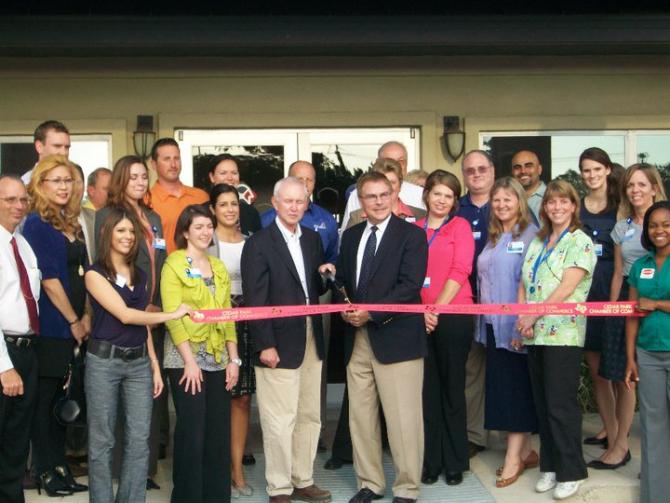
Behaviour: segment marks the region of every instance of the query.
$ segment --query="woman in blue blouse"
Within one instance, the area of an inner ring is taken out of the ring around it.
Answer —
[[[50,155],[40,161],[33,171],[28,190],[31,200],[31,212],[27,217],[23,231],[24,236],[34,250],[42,276],[43,295],[38,299],[41,331],[37,352],[39,368],[38,389],[32,435],[32,455],[40,486],[50,495],[65,495],[87,490],[86,486],[75,482],[65,461],[65,427],[57,422],[53,413],[53,403],[63,392],[63,381],[76,344],[81,345],[90,331],[90,316],[85,313],[86,293],[84,282],[84,272],[88,265],[87,250],[78,220],[80,209],[79,202],[73,195],[73,185],[78,176],[75,166],[64,156]]]
[[[517,319],[513,316],[484,315],[477,318],[476,340],[487,347],[486,365],[485,428],[489,430],[508,431],[507,450],[503,466],[497,471],[496,487],[505,487],[515,482],[525,469],[534,468],[539,464],[538,454],[531,449],[530,433],[537,430],[537,420],[535,412],[526,353],[521,343],[521,336],[515,326]],[[516,303],[518,285],[521,278],[521,269],[526,250],[538,231],[529,212],[523,187],[512,177],[498,179],[491,190],[491,215],[489,224],[488,241],[478,260],[479,303]]]
[[[149,437],[153,401],[163,390],[161,371],[148,326],[180,318],[188,313],[189,307],[182,304],[173,313],[146,312],[149,299],[146,273],[135,264],[142,232],[140,225],[133,214],[120,207],[110,207],[107,212],[98,235],[97,261],[86,274],[85,279],[93,307],[94,323],[86,360],[86,392],[88,408],[88,418],[90,502],[140,502],[145,500],[147,470],[149,459]],[[112,477],[112,451],[115,444],[116,415],[121,410],[125,432],[123,443],[123,462],[116,499],[113,494]]]
[[[629,300],[638,302],[638,309],[648,313],[644,319],[630,317],[626,319],[626,334],[627,366],[624,381],[630,390],[638,382],[639,394],[642,455],[641,474],[641,503],[653,503],[667,500],[670,490],[670,478],[667,473],[670,462],[670,397],[667,392],[670,387],[670,271],[665,265],[670,254],[670,202],[664,201],[653,204],[644,216],[642,242],[648,253],[634,263],[628,277],[630,288]]]
[[[597,263],[594,271],[592,284],[587,301],[610,301],[610,288],[614,271],[614,243],[610,234],[616,223],[620,199],[620,186],[613,172],[614,166],[607,153],[596,147],[586,149],[579,157],[579,166],[582,179],[588,190],[587,195],[582,200],[580,211],[580,219],[584,232],[593,240],[597,257]],[[612,382],[599,375],[600,358],[603,342],[607,335],[606,317],[588,317],[587,322],[586,337],[584,347],[584,354],[594,386],[595,396],[603,427],[596,435],[585,439],[584,443],[590,445],[601,445],[606,449],[608,444],[608,431],[610,437],[616,438],[615,396]]]

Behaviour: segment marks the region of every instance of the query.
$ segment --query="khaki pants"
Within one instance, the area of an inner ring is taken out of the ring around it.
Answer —
[[[466,364],[466,373],[465,390],[468,436],[468,440],[486,448],[487,443],[488,433],[484,428],[485,394],[485,383],[486,351],[485,346],[473,340]]]
[[[270,496],[290,495],[295,487],[302,488],[313,484],[313,468],[320,431],[320,383],[322,363],[317,354],[312,329],[311,321],[308,317],[305,356],[301,365],[296,369],[272,369],[264,367],[255,367],[257,399],[263,437],[263,444],[266,461],[266,470],[267,492]]]
[[[353,353],[347,368],[347,377],[350,405],[350,425],[353,448],[353,459],[359,488],[367,487],[377,494],[384,494],[386,485],[382,462],[382,451],[379,412],[380,399],[384,410],[390,446],[396,474],[393,489],[393,496],[414,499],[418,498],[424,449],[424,437],[422,407],[423,358],[391,364],[382,364],[375,358],[368,338],[367,329],[362,328],[356,331]]]

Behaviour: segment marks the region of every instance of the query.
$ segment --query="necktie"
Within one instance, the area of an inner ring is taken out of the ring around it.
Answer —
[[[361,263],[361,269],[358,282],[357,291],[357,300],[360,302],[365,302],[367,295],[367,291],[371,273],[372,263],[375,255],[377,242],[376,231],[378,230],[377,226],[372,226],[370,229],[371,231],[365,247]]]
[[[11,243],[20,279],[20,287],[28,310],[29,320],[31,330],[37,335],[39,335],[40,329],[37,305],[31,290],[29,279],[24,263],[19,253],[16,239],[12,236]]]

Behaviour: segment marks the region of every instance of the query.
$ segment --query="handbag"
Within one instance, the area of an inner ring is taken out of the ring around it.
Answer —
[[[64,426],[86,427],[86,402],[84,388],[84,379],[85,365],[84,352],[80,346],[75,346],[72,360],[69,364],[64,381],[65,394],[57,400],[53,411],[58,423]]]

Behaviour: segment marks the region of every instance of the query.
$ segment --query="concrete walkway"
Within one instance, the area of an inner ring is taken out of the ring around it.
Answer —
[[[424,486],[420,501],[427,503],[489,503],[493,502],[508,503],[539,503],[552,501],[551,492],[540,494],[534,493],[534,486],[539,474],[538,469],[528,470],[514,485],[501,489],[495,488],[495,469],[502,464],[504,456],[504,439],[494,431],[489,438],[489,448],[471,460],[471,472],[467,474],[462,485],[454,488],[446,486],[442,478],[432,486]],[[589,470],[589,478],[582,486],[578,495],[568,501],[595,503],[636,503],[639,499],[639,488],[640,448],[638,419],[636,415],[630,440],[633,459],[627,466],[614,471]],[[316,461],[315,479],[317,483],[333,491],[333,503],[346,503],[355,491],[355,479],[351,465],[346,465],[339,471],[322,470],[323,464],[328,457],[326,453],[319,455]],[[160,461],[156,482],[161,486],[161,490],[148,492],[147,502],[152,503],[168,503],[171,485],[171,455],[166,460]],[[259,462],[248,470],[249,479],[256,491],[253,497],[236,499],[232,503],[264,503],[268,501],[263,488],[263,477],[262,456],[257,455]],[[329,446],[336,425],[341,389],[338,385],[329,385],[327,441]],[[257,422],[257,411],[253,411],[250,435],[250,449],[257,454],[262,452],[260,428]],[[599,418],[594,413],[584,416],[584,436],[594,435],[600,427]],[[54,501],[44,495],[38,496],[36,491],[27,491],[26,502],[31,503]],[[584,454],[587,462],[604,452],[598,447],[584,446]],[[69,503],[82,503],[88,501],[88,493],[81,493],[63,499]],[[387,496],[381,503],[390,502],[390,486],[392,482],[392,469],[391,460],[387,458],[386,469],[389,476]],[[536,450],[540,440],[536,435],[533,439]]]

